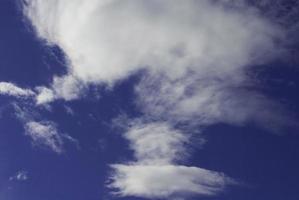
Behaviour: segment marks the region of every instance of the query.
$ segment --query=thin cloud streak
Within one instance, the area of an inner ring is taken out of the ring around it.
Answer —
[[[19,98],[24,97],[31,97],[35,95],[35,92],[30,89],[25,89],[21,88],[14,84],[10,82],[0,82],[0,95],[7,95],[17,97]]]

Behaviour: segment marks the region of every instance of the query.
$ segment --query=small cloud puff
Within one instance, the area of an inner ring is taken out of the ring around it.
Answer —
[[[26,171],[20,170],[22,171],[18,171],[14,176],[9,177],[9,180],[12,181],[25,181],[29,179],[28,172]]]

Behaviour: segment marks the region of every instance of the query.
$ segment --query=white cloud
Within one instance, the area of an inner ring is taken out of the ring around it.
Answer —
[[[37,87],[38,93],[36,96],[36,100],[37,104],[44,104],[49,103],[57,99],[64,99],[68,101],[71,100],[78,98],[81,93],[83,89],[83,85],[74,77],[70,75],[69,76],[59,77],[54,77],[52,86],[51,88],[43,87]]]
[[[62,136],[59,134],[56,128],[55,124],[47,121],[41,122],[30,121],[26,123],[25,127],[26,131],[25,134],[31,137],[32,141],[34,145],[40,145],[49,148],[57,153],[62,153],[63,151],[63,144],[64,144]]]
[[[10,177],[9,180],[11,181],[15,181],[13,180],[18,181],[25,181],[29,178],[28,176],[28,172],[21,170],[23,171],[18,171],[15,175]]]
[[[12,83],[8,82],[0,82],[0,95],[8,95],[18,97],[30,97],[35,95],[35,94],[32,90],[28,89],[24,89],[19,87]]]
[[[72,76],[68,75],[70,76],[60,77],[54,77],[53,84],[53,90],[58,98],[62,98],[68,101],[68,100],[72,100],[77,98],[80,96],[80,92],[82,91],[84,87],[83,86],[78,80],[78,79],[73,76]]]
[[[175,130],[166,123],[152,123],[150,124],[139,124],[134,126],[129,129],[125,136],[130,142],[130,147],[134,150],[136,158],[139,164],[168,164],[180,159],[184,153],[185,149],[184,146],[188,141],[187,135],[182,133],[178,130]]]
[[[189,194],[206,195],[204,196],[214,195],[222,191],[229,184],[235,183],[231,179],[225,176],[224,174],[203,169],[196,167],[190,167],[175,165],[164,165],[160,166],[154,165],[114,165],[113,167],[116,172],[111,178],[112,182],[110,187],[120,189],[115,193],[121,196],[131,196],[151,198],[164,198],[183,195],[187,193]]]
[[[248,74],[251,66],[265,63],[277,55],[280,50],[277,42],[284,38],[284,33],[275,25],[244,4],[236,5],[234,1],[184,0],[92,0],[88,1],[74,0],[25,0],[24,13],[31,21],[39,37],[51,44],[59,45],[66,54],[68,62],[68,75],[54,79],[49,89],[54,95],[50,98],[41,91],[39,103],[47,102],[60,98],[71,100],[80,97],[81,86],[87,84],[103,84],[112,85],[138,71],[143,70],[142,78],[136,86],[136,103],[144,115],[145,122],[129,126],[125,135],[134,151],[136,161],[128,165],[115,165],[112,187],[119,190],[120,195],[127,196],[163,197],[178,193],[214,194],[223,188],[225,178],[216,173],[198,168],[181,166],[174,164],[187,152],[184,145],[188,141],[188,134],[173,128],[180,123],[200,127],[222,122],[240,125],[249,122],[254,122],[268,128],[275,129],[286,121],[283,109],[262,95],[249,89],[255,86]],[[180,182],[168,183],[171,176],[179,178]],[[193,175],[198,179],[193,181]],[[273,123],[278,125],[273,128]]]
[[[284,37],[284,32],[268,20],[264,18],[254,9],[247,7],[245,3],[238,4],[234,1],[224,1],[166,0],[162,1],[154,0],[143,1],[137,0],[108,0],[104,1],[96,0],[89,1],[71,0],[50,1],[36,0],[26,0],[27,4],[24,8],[24,13],[31,21],[39,36],[49,43],[58,45],[63,49],[67,57],[69,74],[63,77],[54,77],[51,87],[42,89],[37,97],[37,104],[47,103],[59,98],[70,100],[81,97],[80,92],[85,84],[113,84],[139,70],[146,69],[147,73],[136,88],[137,103],[145,114],[166,120],[178,121],[182,120],[200,124],[211,124],[221,122],[228,122],[234,124],[243,124],[249,121],[253,121],[259,124],[276,119],[272,124],[281,121],[285,122],[273,108],[274,104],[265,97],[248,89],[254,85],[247,73],[251,66],[269,61],[273,57],[280,51],[276,42]],[[263,108],[262,116],[256,115]]]
[[[12,104],[16,118],[21,121],[24,126],[25,131],[25,135],[30,137],[33,145],[50,149],[57,153],[64,153],[64,144],[67,143],[74,145],[79,149],[80,147],[79,141],[69,135],[64,133],[60,133],[57,127],[57,124],[51,121],[43,120],[39,120],[41,117],[37,110],[33,109],[32,105],[26,104],[16,103],[12,103]]]
[[[200,1],[189,0],[182,2],[178,0],[168,0],[162,1],[152,0],[148,1],[130,0],[121,1],[113,0],[102,1],[96,0],[89,1],[67,0],[45,2],[41,0],[27,0],[28,5],[24,7],[24,11],[35,27],[39,35],[50,43],[58,44],[65,52],[69,61],[69,70],[72,75],[86,82],[108,83],[112,84],[116,81],[126,77],[137,70],[145,68],[155,72],[163,73],[172,78],[180,77],[190,70],[203,75],[209,74],[217,77],[239,73],[248,63],[259,62],[267,58],[275,45],[272,39],[281,36],[279,32],[263,19],[246,10],[239,11],[227,10],[223,7],[204,0]]]
[[[36,97],[36,103],[39,104],[45,104],[50,102],[54,100],[55,98],[54,94],[52,90],[45,87],[39,87],[37,88],[38,92],[38,93]]]
[[[108,186],[117,191],[116,194],[123,196],[131,196],[151,198],[164,198],[183,195],[188,193],[202,195],[214,195],[224,190],[226,185],[234,183],[234,181],[223,174],[195,167],[189,167],[175,164],[179,161],[185,160],[183,155],[188,152],[185,145],[188,141],[188,135],[184,134],[180,131],[172,128],[166,123],[155,123],[143,124],[139,122],[132,122],[124,137],[130,142],[130,146],[134,153],[136,161],[126,164],[122,164],[112,165],[114,172],[111,178],[111,182]]]
[[[206,126],[217,123],[226,123],[234,125],[242,125],[253,122],[263,128],[279,133],[284,126],[295,127],[296,123],[292,117],[291,113],[287,112],[279,103],[274,102],[255,90],[248,90],[247,88],[254,87],[251,83],[245,80],[242,84],[238,79],[234,84],[233,77],[225,77],[217,79],[212,79],[205,77],[197,80],[191,74],[181,79],[171,80],[164,77],[146,76],[135,88],[137,96],[137,105],[146,117],[165,120],[172,124],[183,123],[188,123],[190,126],[195,125]]]

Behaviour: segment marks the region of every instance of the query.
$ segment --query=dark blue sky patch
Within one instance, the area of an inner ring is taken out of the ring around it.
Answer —
[[[1,58],[0,63],[0,77],[2,81],[8,81],[16,83],[24,87],[33,87],[41,84],[46,85],[52,82],[52,78],[53,74],[63,75],[66,71],[66,68],[64,59],[64,55],[58,47],[49,47],[37,38],[31,25],[25,20],[20,7],[18,1],[13,1],[5,0],[0,2],[0,10],[1,16],[0,20],[1,28],[1,33],[0,46],[1,44],[0,54]]]

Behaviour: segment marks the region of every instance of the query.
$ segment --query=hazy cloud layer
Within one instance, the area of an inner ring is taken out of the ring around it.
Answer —
[[[183,78],[174,80],[163,77],[150,75],[146,76],[135,88],[137,98],[136,102],[138,107],[144,114],[145,118],[150,119],[157,119],[167,121],[171,124],[188,124],[190,128],[200,125],[202,127],[217,123],[225,123],[239,126],[249,123],[254,123],[263,128],[275,133],[281,133],[287,127],[299,127],[291,114],[280,104],[271,100],[256,90],[250,80],[246,80],[234,82],[234,77],[226,77],[213,78],[207,77],[197,78],[198,76],[193,74],[189,74]],[[239,76],[240,74],[236,73],[231,75]]]

